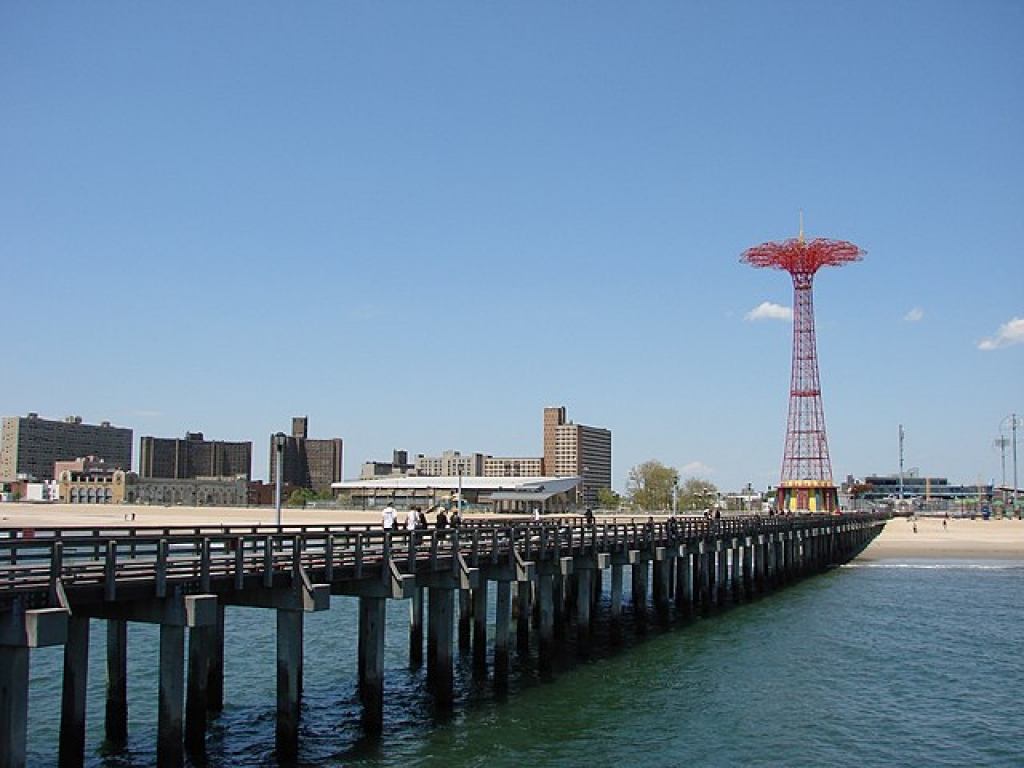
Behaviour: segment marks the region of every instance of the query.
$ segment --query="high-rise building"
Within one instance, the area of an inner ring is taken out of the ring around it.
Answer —
[[[543,464],[544,474],[557,477],[578,476],[582,478],[580,489],[580,502],[586,506],[596,506],[598,489],[611,487],[611,432],[607,429],[576,424],[567,420],[565,407],[549,407],[544,409],[543,435],[544,451]]]
[[[139,477],[146,478],[181,479],[235,477],[244,476],[247,480],[251,478],[252,442],[206,441],[202,432],[187,432],[184,439],[151,437],[147,436],[140,438],[140,454]]]
[[[54,480],[54,464],[58,461],[68,461],[87,456],[101,457],[108,465],[127,471],[131,469],[133,436],[132,429],[115,427],[106,421],[98,425],[85,424],[80,417],[68,417],[62,421],[42,419],[35,413],[30,413],[25,417],[3,417],[0,441],[0,480],[12,481],[22,477],[30,477],[39,480]]]
[[[343,442],[341,438],[323,439],[308,439],[308,417],[293,417],[292,422],[292,435],[284,436],[282,454],[282,485],[289,485],[321,491],[330,489],[331,484],[342,480]],[[276,435],[270,435],[270,482],[276,482],[277,462]]]
[[[457,451],[444,451],[440,457],[428,457],[421,454],[416,457],[415,464],[416,474],[420,476],[430,476],[453,477],[461,476],[468,477],[478,477],[483,475],[485,456],[480,453],[464,455]]]

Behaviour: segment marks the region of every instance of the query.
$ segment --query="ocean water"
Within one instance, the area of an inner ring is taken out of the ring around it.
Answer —
[[[361,737],[356,690],[356,600],[334,597],[331,611],[307,616],[302,733],[299,766],[646,766],[1024,766],[1024,562],[878,561],[842,567],[720,614],[649,631],[619,648],[599,647],[591,662],[560,664],[554,681],[540,682],[530,660],[514,658],[510,692],[498,697],[487,681],[475,680],[466,657],[456,657],[457,706],[454,715],[437,717],[425,685],[425,668],[408,667],[407,604],[389,602],[386,666],[385,737],[378,742]],[[211,725],[205,766],[274,766],[274,622],[270,611],[227,609],[225,711]],[[102,745],[104,631],[102,622],[93,622],[89,696],[88,766],[145,766],[154,764],[157,632],[153,626],[129,626],[129,745],[125,751],[105,755]],[[56,764],[62,650],[42,649],[33,653],[29,725],[30,766]]]

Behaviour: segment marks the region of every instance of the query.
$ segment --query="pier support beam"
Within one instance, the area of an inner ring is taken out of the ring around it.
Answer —
[[[593,569],[588,568],[577,570],[576,624],[577,628],[577,651],[581,657],[586,658],[590,656],[592,648],[592,634],[591,617],[593,578]]]
[[[159,635],[159,661],[157,751],[157,766],[177,767],[184,765],[183,736],[184,667],[185,629],[183,625],[161,624]]]
[[[473,625],[472,648],[473,668],[476,673],[486,675],[487,663],[487,624],[488,602],[488,589],[486,580],[482,580],[480,586],[472,590],[472,609]]]
[[[716,568],[716,578],[715,601],[718,606],[722,607],[726,605],[728,597],[728,559],[729,553],[725,542],[720,539],[715,544],[717,561]]]
[[[747,536],[743,541],[742,560],[742,581],[744,593],[746,599],[751,599],[754,593],[753,576],[754,550],[754,537]]]
[[[542,678],[549,678],[553,675],[554,665],[554,611],[553,576],[549,573],[542,573],[537,576],[538,628],[539,637],[538,646],[538,665]]]
[[[517,649],[520,656],[528,656],[530,648],[530,619],[532,611],[531,599],[532,585],[530,581],[520,581],[516,581],[516,609],[517,631]]]
[[[107,747],[116,750],[122,749],[127,743],[127,724],[128,720],[127,701],[127,621],[120,619],[107,619],[106,624],[107,634],[106,657],[105,737]]]
[[[410,620],[409,633],[409,662],[411,667],[417,668],[423,664],[423,642],[424,638],[423,625],[423,613],[424,591],[422,587],[415,587],[409,602],[409,616]]]
[[[123,625],[126,620],[160,624],[157,745],[157,765],[162,766],[181,766],[184,761],[185,628],[215,626],[218,620],[216,595],[185,595],[178,593],[171,596],[135,602],[107,602],[89,607],[89,616],[108,620],[108,684],[107,719],[108,740],[112,734],[117,737],[121,729],[125,730],[126,712],[122,697],[123,661],[126,655],[126,636]]]
[[[384,669],[386,606],[386,597],[359,597],[358,657],[358,678],[359,694],[363,707],[362,726],[368,735],[379,736],[383,731],[384,697]]]
[[[509,680],[510,654],[509,646],[510,636],[510,623],[512,610],[512,596],[511,581],[501,580],[496,583],[495,608],[495,619],[496,623],[494,653],[494,683],[497,688],[503,690],[507,688]]]
[[[188,672],[185,715],[185,747],[188,754],[199,755],[205,751],[208,715],[211,710],[210,701],[210,691],[211,673],[216,660],[218,627],[216,623],[210,625],[190,628],[188,635]]]
[[[631,569],[632,593],[632,604],[634,617],[638,625],[638,629],[643,630],[646,626],[647,618],[647,600],[650,575],[647,560],[640,556],[633,564]]]
[[[68,636],[68,611],[64,609],[17,610],[0,616],[0,768],[20,768],[26,765],[30,648],[64,644]]]
[[[62,689],[60,736],[58,764],[63,768],[71,768],[84,765],[86,726],[86,700],[89,653],[89,618],[74,615],[69,617],[67,642],[64,648],[64,663]]]
[[[664,547],[657,547],[652,567],[653,573],[653,597],[654,607],[659,619],[663,621],[667,620],[669,612],[670,596],[670,578],[673,568],[673,560],[669,558],[668,550]]]
[[[436,705],[439,709],[447,711],[452,709],[454,701],[453,650],[454,589],[439,587],[430,587],[428,603],[428,646],[427,651],[428,683],[432,691]]]
[[[278,609],[276,613],[276,690],[276,731],[275,742],[278,761],[291,761],[297,755],[303,666],[303,645],[304,617],[301,611]]]
[[[617,624],[621,621],[622,609],[623,579],[623,564],[619,563],[613,563],[611,567],[610,600],[610,612],[612,623]]]
[[[27,753],[27,730],[30,651],[28,647],[18,647],[2,646],[0,650],[0,765],[4,768],[22,768],[26,765]]]
[[[467,589],[458,589],[458,645],[460,652],[470,651],[471,646],[471,633],[473,604],[471,590]]]
[[[217,607],[217,625],[212,629],[213,637],[210,649],[209,667],[207,671],[208,677],[207,704],[209,714],[215,714],[223,711],[224,686],[224,642],[225,620],[225,606],[219,603]]]

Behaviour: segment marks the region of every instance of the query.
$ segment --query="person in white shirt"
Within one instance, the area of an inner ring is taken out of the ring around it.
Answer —
[[[391,530],[395,527],[397,511],[390,502],[382,511],[382,526],[384,530]]]
[[[408,512],[406,520],[406,531],[414,531],[418,526],[418,519],[419,511],[417,507],[412,507]]]

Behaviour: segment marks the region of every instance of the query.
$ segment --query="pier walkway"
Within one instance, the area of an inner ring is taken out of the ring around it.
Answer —
[[[612,631],[624,620],[642,624],[652,618],[703,613],[761,594],[854,558],[882,529],[887,517],[867,513],[844,516],[727,517],[719,521],[685,518],[587,523],[581,518],[524,522],[491,518],[467,521],[458,529],[385,532],[367,525],[0,530],[0,768],[25,765],[31,648],[64,645],[59,764],[81,766],[85,760],[86,698],[90,619],[106,621],[105,741],[113,750],[127,742],[127,622],[159,624],[158,765],[180,766],[187,754],[203,754],[208,720],[223,708],[225,606],[251,606],[276,611],[276,742],[279,761],[288,762],[297,753],[302,682],[303,614],[330,609],[332,595],[359,599],[358,649],[354,649],[365,733],[372,736],[383,733],[385,601],[408,600],[410,663],[421,663],[425,645],[428,687],[439,710],[454,707],[453,645],[470,652],[474,668],[490,676],[496,689],[507,687],[512,644],[523,654],[534,652],[541,677],[550,677],[559,640],[570,627],[580,656],[591,654],[599,602],[604,599]],[[629,567],[629,603],[624,605],[624,567]],[[494,624],[488,624],[490,599]]]

